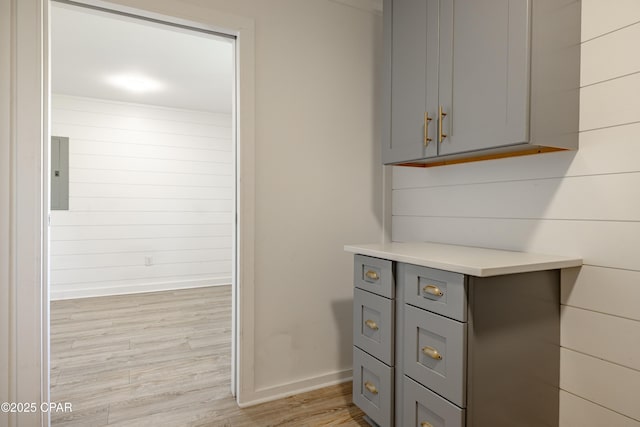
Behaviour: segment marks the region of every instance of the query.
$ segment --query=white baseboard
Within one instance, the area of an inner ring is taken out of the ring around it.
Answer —
[[[350,381],[352,380],[352,369],[337,372],[310,378],[303,380],[276,386],[259,389],[248,395],[244,392],[243,401],[237,401],[239,407],[244,408],[288,397],[294,395],[303,393],[334,385]]]
[[[72,289],[57,290],[53,289],[50,290],[50,301],[83,298],[130,294],[143,293],[162,291],[205,287],[231,285],[231,277],[220,277],[204,280],[192,280],[149,283],[141,283],[121,286],[94,288],[87,287]]]

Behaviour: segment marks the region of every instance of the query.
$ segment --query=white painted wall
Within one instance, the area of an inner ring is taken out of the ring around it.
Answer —
[[[69,211],[51,211],[50,248],[52,299],[73,298],[227,284],[231,283],[232,215],[234,184],[231,115],[77,97],[56,94],[52,98],[51,135],[69,137]],[[152,266],[145,266],[145,257],[152,257]]]
[[[382,32],[380,15],[329,0],[309,1],[288,0],[273,2],[258,0],[189,0],[188,3],[253,18],[256,26],[256,217],[255,276],[255,400],[261,400],[350,377],[352,360],[352,257],[343,252],[343,244],[380,239],[382,223],[382,180],[377,133],[378,95]]]
[[[636,94],[640,92],[640,62],[636,53],[640,37],[640,2],[629,0],[610,2],[583,0],[580,150],[574,153],[557,153],[424,169],[396,167],[393,172],[393,241],[428,241],[557,254],[583,257],[585,264],[581,269],[564,271],[562,277],[561,366],[561,426],[611,426],[640,427],[640,410],[637,403],[640,384],[640,261],[637,248],[640,236],[640,101]]]

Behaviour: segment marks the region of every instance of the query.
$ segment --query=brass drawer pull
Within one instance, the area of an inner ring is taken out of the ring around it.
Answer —
[[[446,115],[447,117],[447,114],[443,111],[443,107],[439,106],[438,128],[439,133],[439,137],[438,139],[441,144],[443,141],[447,136],[448,135],[443,132],[443,120]]]
[[[430,423],[425,421],[425,422],[420,423],[421,427],[432,427],[434,426]]]
[[[426,147],[432,140],[432,139],[428,137],[428,130],[429,122],[433,119],[428,116],[428,112],[424,112],[424,146]]]
[[[424,292],[432,295],[440,297],[444,295],[444,294],[440,288],[434,285],[428,285],[423,288]]]
[[[374,384],[371,383],[367,381],[367,382],[364,383],[365,388],[371,393],[375,395],[378,394],[378,391]]]
[[[438,351],[438,350],[434,348],[429,346],[426,346],[422,348],[422,352],[427,356],[431,357],[433,359],[438,360],[442,360],[442,356]]]
[[[371,280],[378,280],[379,278],[379,277],[378,273],[372,270],[368,270],[365,274],[366,277]]]
[[[364,322],[367,327],[373,330],[378,330],[379,328],[376,322],[372,320],[369,319]]]

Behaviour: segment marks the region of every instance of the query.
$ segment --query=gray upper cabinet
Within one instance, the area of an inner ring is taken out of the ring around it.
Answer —
[[[385,58],[383,101],[382,157],[385,164],[418,162],[439,164],[460,159],[498,155],[526,154],[561,149],[577,149],[578,136],[579,86],[580,6],[579,0],[420,0],[384,0]]]

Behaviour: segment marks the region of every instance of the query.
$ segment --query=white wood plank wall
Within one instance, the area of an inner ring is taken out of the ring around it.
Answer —
[[[51,299],[58,299],[140,292],[230,283],[231,277],[233,185],[234,187],[231,115],[158,107],[55,94],[52,99],[52,135],[69,137],[70,177],[69,211],[51,211]],[[145,266],[145,257],[152,257],[152,266]]]
[[[640,427],[640,250],[640,56],[640,2],[636,0],[583,0],[580,147],[578,152],[549,154],[424,169],[397,167],[393,169],[393,241],[427,240],[448,243],[568,255],[583,256],[586,265],[580,269],[564,271],[562,276],[561,369],[561,427],[598,427],[605,426]]]

